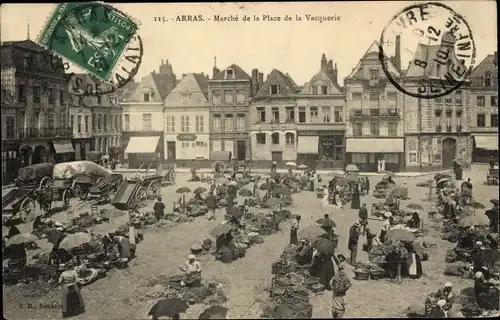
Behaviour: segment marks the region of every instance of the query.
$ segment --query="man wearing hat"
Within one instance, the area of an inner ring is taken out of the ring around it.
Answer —
[[[474,292],[476,300],[478,304],[481,308],[485,308],[487,309],[491,308],[490,304],[490,300],[498,302],[498,290],[496,290],[496,297],[490,294],[490,289],[493,285],[487,282],[484,275],[482,271],[477,271],[474,276],[475,280],[474,285]]]
[[[190,254],[187,261],[186,262],[185,266],[181,269],[185,273],[182,280],[181,285],[185,286],[193,284],[196,280],[202,281],[201,280],[201,265],[196,259],[195,255],[191,254]]]
[[[355,266],[356,262],[357,254],[359,237],[360,231],[360,223],[356,220],[351,227],[349,232],[348,249],[350,252],[350,264]]]
[[[453,302],[454,297],[455,297],[452,291],[453,287],[452,283],[451,282],[447,282],[444,284],[444,288],[440,289],[437,294],[437,297],[446,301],[447,304],[451,306]]]

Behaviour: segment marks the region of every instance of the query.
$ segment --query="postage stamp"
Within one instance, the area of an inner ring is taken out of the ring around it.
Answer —
[[[429,2],[406,7],[393,17],[382,33],[380,41],[379,57],[388,80],[399,90],[406,94],[417,98],[430,99],[445,96],[461,87],[466,81],[474,66],[476,50],[472,32],[465,18],[449,7],[441,3]],[[396,51],[400,51],[400,66],[403,76],[396,71],[389,57]],[[409,62],[406,70],[401,64],[404,59]],[[407,85],[412,83],[417,85]]]
[[[118,10],[107,4],[96,2],[87,3],[75,2],[76,3],[59,3],[45,25],[38,39],[39,43],[98,78],[107,81],[111,81],[113,71],[132,40],[137,38],[136,33],[139,25],[132,19]]]

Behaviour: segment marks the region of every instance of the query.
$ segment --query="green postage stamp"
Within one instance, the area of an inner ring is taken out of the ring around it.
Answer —
[[[138,29],[138,24],[129,17],[118,10],[106,4],[97,2],[59,3],[46,23],[38,39],[38,43],[44,46],[82,68],[91,74],[105,81],[110,80],[112,73],[122,54]]]

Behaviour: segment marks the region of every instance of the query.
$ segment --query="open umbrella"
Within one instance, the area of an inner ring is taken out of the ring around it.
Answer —
[[[294,162],[287,162],[286,165],[288,166],[295,167],[298,165]]]
[[[88,233],[78,232],[77,233],[71,234],[67,236],[60,242],[59,247],[59,248],[67,250],[69,250],[73,248],[76,248],[83,244],[88,242],[91,241],[91,237]]]
[[[436,183],[436,187],[438,188],[442,188],[442,186],[444,183],[449,181],[449,179],[447,178],[443,178],[441,179]]]
[[[266,202],[267,205],[272,206],[277,206],[281,204],[281,199],[277,198],[269,198]]]
[[[476,226],[485,226],[489,225],[489,218],[484,214],[477,214],[475,215],[465,216],[460,218],[458,221],[458,225],[461,227]]]
[[[260,185],[259,189],[262,190],[272,190],[272,188],[271,184],[267,183],[262,183],[264,184]]]
[[[16,244],[27,243],[34,242],[37,240],[39,240],[39,238],[34,235],[30,233],[21,233],[23,234],[18,234],[12,237],[6,241],[6,246],[8,246]]]
[[[355,165],[354,164],[350,164],[346,166],[345,171],[348,172],[359,172],[359,168]]]
[[[303,164],[299,165],[296,167],[299,169],[306,169],[309,167],[307,165]]]
[[[412,204],[407,205],[407,208],[419,210],[424,210],[424,209],[420,204],[416,204],[412,203]]]
[[[331,241],[327,239],[319,238],[315,241],[314,246],[314,247],[318,252],[326,254],[333,254],[335,250],[335,247],[332,241]]]
[[[474,202],[470,204],[470,206],[476,209],[485,209],[485,207],[482,203],[476,202]]]
[[[239,194],[240,196],[245,197],[251,197],[253,196],[253,192],[252,191],[245,188],[241,188],[243,189],[240,189]]]
[[[218,237],[221,235],[229,233],[232,229],[232,228],[231,224],[227,223],[223,223],[218,225],[210,232],[210,235],[214,237]]]
[[[205,310],[200,314],[199,319],[226,319],[227,315],[228,309],[222,306],[217,305],[213,306],[212,306]]]
[[[173,299],[162,299],[156,302],[147,315],[157,319],[157,318],[161,317],[166,316],[171,318],[180,313],[184,313],[190,307],[185,300],[175,298]]]
[[[403,229],[392,229],[386,232],[386,239],[393,241],[402,241],[411,242],[415,241],[416,237],[413,233],[407,230]]]
[[[302,239],[306,238],[307,239],[314,239],[320,236],[327,234],[327,232],[319,227],[315,226],[309,226],[300,230],[298,234],[298,238]]]
[[[392,172],[387,170],[383,170],[379,172],[386,175],[387,175],[391,177],[393,177],[396,175]]]
[[[325,227],[335,227],[337,226],[334,221],[328,218],[324,218],[324,217],[317,220],[316,219],[316,223],[317,223]]]
[[[274,190],[275,193],[280,194],[284,194],[288,195],[292,193],[291,192],[289,188],[285,186],[280,186]]]
[[[199,194],[203,193],[207,191],[207,189],[203,187],[198,187],[193,191],[194,192],[192,193]]]
[[[177,188],[176,193],[188,193],[192,191],[187,187],[182,187],[178,189]]]

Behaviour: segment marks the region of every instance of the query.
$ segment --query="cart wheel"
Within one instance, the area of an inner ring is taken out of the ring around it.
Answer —
[[[143,187],[142,187],[138,189],[135,196],[139,207],[143,207],[147,205],[146,204],[148,197],[147,190]]]
[[[148,189],[148,193],[149,199],[153,199],[159,196],[160,196],[161,190],[161,186],[159,181],[153,181],[149,184]]]
[[[41,190],[46,186],[48,186],[51,182],[51,178],[49,177],[45,177],[40,181],[39,188],[37,189]]]
[[[100,184],[98,183],[102,181],[102,177],[100,177],[96,180],[95,184]]]
[[[19,211],[19,214],[21,218],[24,222],[33,222],[37,214],[36,209],[36,204],[34,200],[29,198],[27,198],[22,201]]]
[[[76,185],[74,189],[74,193],[81,199],[79,200],[86,200],[88,196],[88,192],[85,190],[80,185]]]
[[[71,191],[69,190],[65,190],[63,193],[62,200],[65,208],[69,208],[70,206]]]

